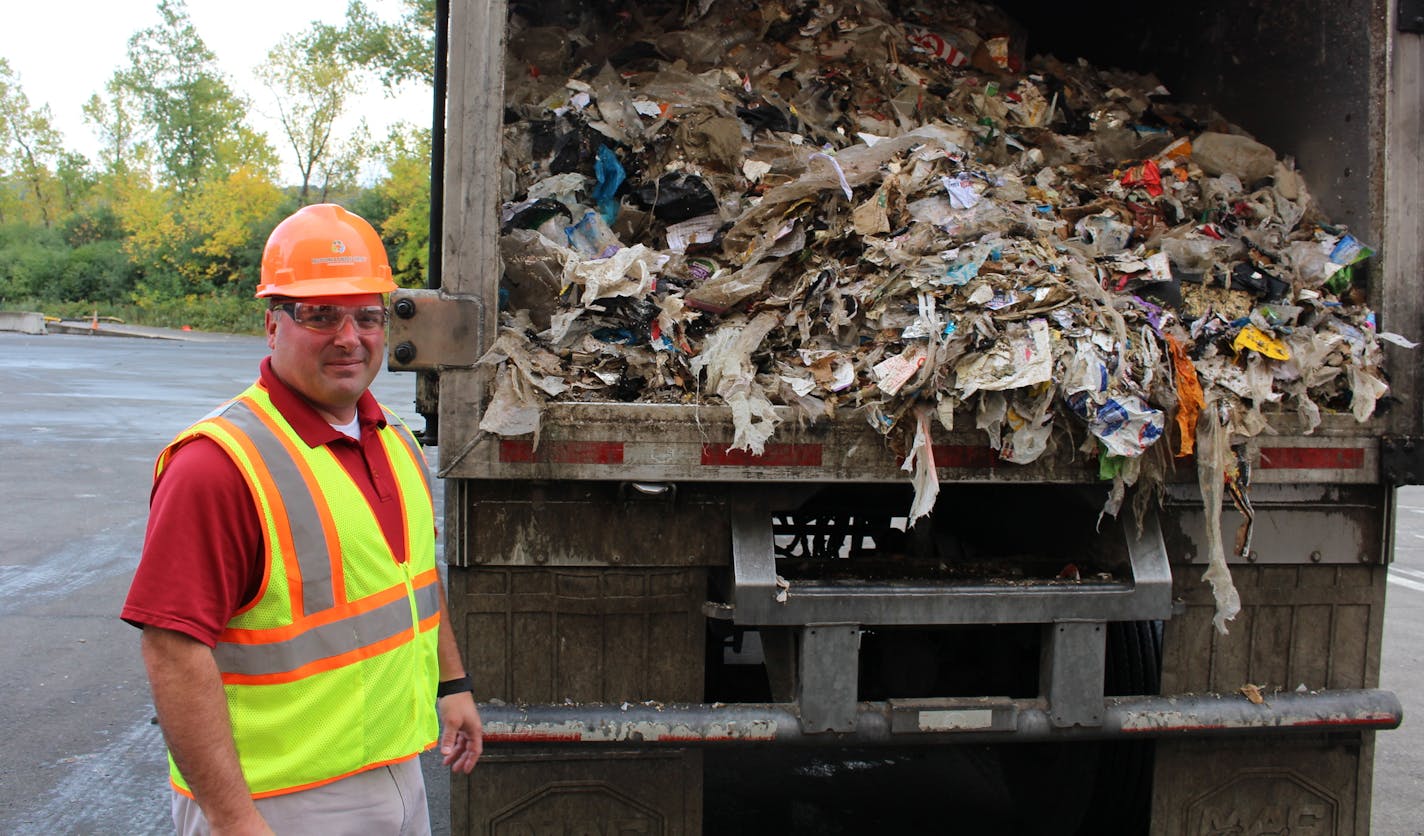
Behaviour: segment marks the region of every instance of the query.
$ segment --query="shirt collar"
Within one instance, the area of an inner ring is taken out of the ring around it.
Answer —
[[[271,368],[270,355],[261,361],[259,383],[268,393],[273,405],[289,423],[303,441],[311,448],[350,438],[334,428],[304,399],[293,389],[280,379]],[[368,390],[361,395],[356,406],[357,414],[363,433],[378,431],[386,426],[385,415],[374,396]]]

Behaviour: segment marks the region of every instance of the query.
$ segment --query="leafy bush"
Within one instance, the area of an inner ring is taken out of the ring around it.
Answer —
[[[58,232],[41,227],[22,224],[10,224],[0,227],[0,299],[31,298],[45,298],[61,281],[69,252]]]
[[[246,296],[220,294],[190,295],[177,298],[151,294],[142,286],[135,294],[131,305],[118,308],[129,313],[125,320],[160,327],[181,328],[187,326],[194,330],[227,333],[255,334],[262,332],[265,301]]]
[[[119,240],[95,234],[99,227],[76,224],[60,230],[14,224],[0,228],[0,299],[11,301],[26,299],[47,303],[74,301],[85,303],[118,303],[126,301],[139,275]]]
[[[61,224],[62,239],[71,247],[79,247],[85,244],[107,241],[122,241],[124,234],[121,220],[111,206],[106,204],[97,207],[81,210],[64,218]]]
[[[71,251],[54,295],[45,298],[112,303],[125,302],[134,286],[139,273],[124,251],[120,241],[103,240],[81,245]]]

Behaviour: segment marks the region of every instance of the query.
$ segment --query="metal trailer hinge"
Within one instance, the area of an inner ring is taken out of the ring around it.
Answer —
[[[388,338],[389,353],[388,368],[392,371],[435,371],[447,368],[469,368],[474,366],[482,352],[483,338],[484,304],[479,298],[448,295],[439,290],[403,289],[393,292],[391,299],[392,314]]]
[[[1424,33],[1424,0],[1398,0],[1398,15],[1397,28],[1400,33]]]
[[[1424,484],[1424,437],[1395,435],[1381,435],[1380,440],[1380,478],[1384,483],[1396,486]]]

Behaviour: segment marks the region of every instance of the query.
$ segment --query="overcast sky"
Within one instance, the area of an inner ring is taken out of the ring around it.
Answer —
[[[49,104],[56,125],[72,148],[94,158],[98,143],[80,110],[90,96],[100,92],[115,70],[127,65],[127,42],[136,31],[158,24],[157,0],[5,0],[4,20],[0,27],[0,55],[7,59],[34,107]],[[187,9],[201,38],[216,57],[230,84],[252,102],[251,125],[267,133],[283,161],[283,179],[294,183],[297,175],[275,120],[266,115],[277,112],[270,94],[251,73],[284,34],[301,32],[314,20],[337,24],[343,19],[347,0],[240,0],[236,2],[188,0]],[[366,118],[376,136],[382,136],[386,126],[403,120],[426,126],[430,119],[429,91],[411,89],[392,99],[374,82],[345,126],[355,126],[358,115]],[[390,20],[400,15],[398,0],[367,0],[369,6]]]

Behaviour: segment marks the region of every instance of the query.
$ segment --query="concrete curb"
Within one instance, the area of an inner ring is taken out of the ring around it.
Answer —
[[[91,320],[68,320],[48,323],[48,332],[54,334],[111,337],[123,337],[180,342],[203,343],[230,342],[261,338],[260,335],[246,335],[155,327],[100,321],[97,328],[92,328]]]
[[[110,337],[123,337],[149,339],[157,339],[180,340],[185,338],[171,333],[162,333],[154,329],[141,329],[137,327],[111,323],[99,323],[98,327],[93,327],[92,323],[83,321],[61,321],[48,323],[48,332],[58,334],[71,334]]]
[[[38,312],[0,311],[0,331],[12,331],[26,334],[39,335],[46,333],[46,325],[44,315]]]

